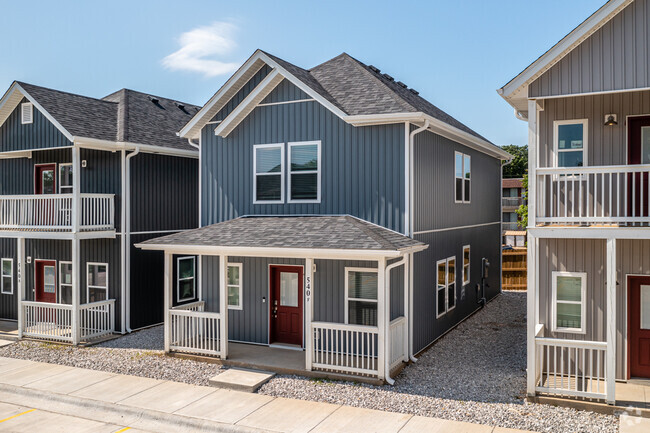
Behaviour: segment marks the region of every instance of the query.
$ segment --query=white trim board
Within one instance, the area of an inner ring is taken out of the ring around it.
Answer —
[[[495,221],[497,222],[492,222],[476,224],[472,225],[461,226],[457,226],[445,228],[426,230],[420,231],[416,231],[412,234],[415,235],[442,232],[446,231],[459,230],[473,228],[486,226],[498,224],[502,224],[502,221]]]

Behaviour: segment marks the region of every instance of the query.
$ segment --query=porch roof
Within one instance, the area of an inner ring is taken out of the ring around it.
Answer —
[[[227,252],[234,249],[252,249],[259,252],[271,249],[282,250],[322,250],[333,251],[338,250],[374,253],[383,252],[394,255],[426,249],[428,245],[399,233],[391,230],[348,215],[341,216],[258,216],[240,217],[232,220],[145,241],[136,245],[140,248],[155,250],[171,250],[197,247],[206,252],[207,248]]]

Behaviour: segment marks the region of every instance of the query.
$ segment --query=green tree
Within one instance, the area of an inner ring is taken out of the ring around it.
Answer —
[[[503,178],[520,178],[524,176],[527,171],[528,165],[528,149],[527,145],[523,146],[511,145],[502,146],[502,149],[514,156],[511,163],[503,167]]]
[[[520,220],[518,223],[519,227],[525,230],[528,225],[528,208],[527,204],[528,194],[528,176],[526,172],[523,176],[523,180],[522,182],[524,189],[522,197],[523,197],[523,203],[516,211],[519,216]]]

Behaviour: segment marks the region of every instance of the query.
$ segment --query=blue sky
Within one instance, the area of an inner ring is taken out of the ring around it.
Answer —
[[[344,52],[366,63],[372,64],[419,91],[422,96],[497,144],[524,144],[527,138],[526,125],[515,119],[512,110],[495,91],[528,65],[603,4],[604,0],[547,0],[541,1],[503,0],[359,1],[172,1],[111,0],[106,2],[34,1],[3,2],[0,18],[0,36],[5,43],[0,53],[0,87],[6,89],[14,79],[90,96],[101,97],[125,87],[202,106],[236,68],[259,47],[306,69]]]

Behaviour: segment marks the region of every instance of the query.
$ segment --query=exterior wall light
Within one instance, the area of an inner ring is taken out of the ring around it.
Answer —
[[[604,125],[607,126],[613,126],[618,125],[617,119],[617,115],[615,114],[609,114],[605,115],[605,121]]]

